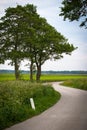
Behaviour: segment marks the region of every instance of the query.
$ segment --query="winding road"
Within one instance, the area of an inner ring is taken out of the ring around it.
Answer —
[[[51,83],[55,89],[56,90],[60,92],[62,96],[61,97],[60,101],[57,103],[52,107],[47,110],[38,116],[36,116],[21,123],[15,125],[5,130],[87,130],[87,91],[78,90],[78,89],[71,88],[60,86],[58,82]]]

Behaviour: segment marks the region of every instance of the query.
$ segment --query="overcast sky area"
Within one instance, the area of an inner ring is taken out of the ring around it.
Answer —
[[[52,70],[56,71],[69,70],[87,70],[87,29],[81,28],[79,26],[80,22],[74,21],[76,22],[69,22],[69,20],[65,21],[63,21],[63,17],[59,16],[61,4],[62,0],[0,0],[0,17],[4,15],[5,13],[5,9],[9,7],[16,7],[18,3],[20,5],[33,4],[37,7],[37,11],[40,16],[46,18],[48,23],[54,27],[56,28],[56,30],[66,37],[68,39],[69,43],[73,44],[76,48],[77,47],[79,48],[73,52],[71,56],[67,55],[64,56],[64,58],[56,61],[49,61],[51,60],[46,61],[42,67],[42,70]],[[0,69],[14,69],[14,67],[7,64],[9,63],[8,61],[4,63],[6,64],[1,64],[0,67]],[[21,63],[21,70],[29,70],[29,68],[24,65],[28,62],[26,61],[25,61]]]

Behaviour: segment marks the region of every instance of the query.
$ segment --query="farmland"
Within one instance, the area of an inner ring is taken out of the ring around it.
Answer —
[[[87,75],[85,74],[42,74],[41,76],[41,80],[42,82],[49,81],[47,82],[56,81],[62,81],[74,79],[82,79],[87,78]],[[3,73],[1,74],[0,75],[0,81],[8,81],[15,80],[15,78],[14,74],[5,73],[7,74]],[[29,74],[21,74],[20,79],[23,80],[29,80]],[[34,78],[35,80],[35,75]]]

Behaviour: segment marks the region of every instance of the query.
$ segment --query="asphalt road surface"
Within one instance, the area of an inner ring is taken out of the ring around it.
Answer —
[[[62,96],[61,97],[60,101],[57,103],[52,107],[47,110],[38,116],[36,116],[21,123],[15,125],[5,130],[87,130],[87,91],[84,91],[76,89],[60,86],[58,82],[51,83],[55,89],[60,92]]]

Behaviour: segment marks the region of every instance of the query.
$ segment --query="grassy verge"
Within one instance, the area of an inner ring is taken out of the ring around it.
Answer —
[[[44,86],[44,85],[37,83],[31,83],[27,81],[7,81],[5,82],[0,82],[0,130],[1,130],[14,124],[20,122],[29,118],[42,112],[50,107],[57,102],[60,98],[60,94],[58,92],[54,91],[54,89],[49,85]],[[36,108],[35,110],[32,110],[30,103],[30,98],[31,96],[34,100]]]
[[[85,90],[87,90],[87,78],[85,79],[80,79],[68,80],[63,82],[62,85],[71,87],[80,89]]]

